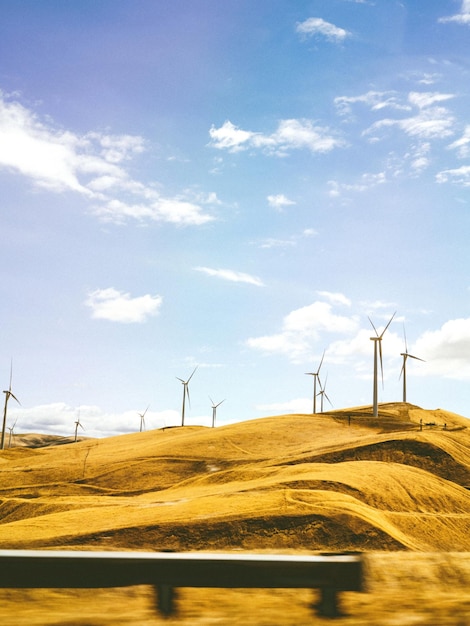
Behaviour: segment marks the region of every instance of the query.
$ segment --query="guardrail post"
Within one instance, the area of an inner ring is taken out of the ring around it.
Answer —
[[[318,615],[321,616],[332,618],[340,617],[342,615],[338,605],[338,593],[336,589],[328,587],[324,587],[320,589],[320,601],[316,604],[314,608],[316,609]]]
[[[169,585],[160,584],[156,585],[157,603],[157,607],[161,614],[167,617],[176,614],[176,606],[175,602],[176,598],[176,591],[173,587]]]

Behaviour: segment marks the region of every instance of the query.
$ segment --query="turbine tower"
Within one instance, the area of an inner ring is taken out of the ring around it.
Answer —
[[[185,404],[186,396],[188,399],[189,404],[190,402],[189,387],[189,383],[194,374],[197,369],[198,366],[196,366],[189,378],[186,381],[178,377],[175,377],[179,380],[180,380],[183,385],[183,389],[182,412],[182,424],[180,425],[184,426],[185,414]]]
[[[378,414],[378,355],[380,359],[381,376],[383,385],[383,372],[382,349],[381,343],[383,336],[391,323],[396,313],[396,311],[392,316],[380,335],[379,335],[375,326],[370,318],[368,318],[377,336],[369,338],[374,342],[374,364],[373,387],[373,416],[377,418]]]
[[[1,439],[0,445],[0,449],[3,450],[5,445],[6,426],[7,414],[7,408],[8,402],[11,396],[19,405],[20,403],[16,396],[11,392],[12,380],[12,361],[11,363],[10,374],[10,378],[9,389],[2,392],[5,393],[5,399],[3,421]]]
[[[145,416],[147,412],[150,405],[149,404],[143,413],[138,413],[138,414],[140,417],[140,431],[141,433],[144,428],[145,430]]]
[[[304,374],[313,376],[314,380],[313,402],[313,414],[316,414],[316,408],[317,386],[317,380],[320,384],[319,375],[319,373],[322,365],[325,354],[325,351],[324,351],[318,368],[316,372],[309,372]]]
[[[208,398],[211,400],[212,406],[212,427],[216,426],[215,425],[216,419],[216,413],[217,407],[225,401],[225,399],[216,404],[215,404],[211,397]]]
[[[417,360],[424,361],[424,360],[408,353],[405,328],[403,328],[404,333],[405,347],[405,352],[400,354],[403,358],[403,363],[401,371],[399,376],[403,375],[403,403],[406,403],[406,362],[408,357]]]

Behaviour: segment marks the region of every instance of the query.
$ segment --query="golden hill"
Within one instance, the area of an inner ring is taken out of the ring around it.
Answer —
[[[99,440],[95,439],[44,448],[14,448],[0,453],[0,548],[75,547],[121,549],[225,549],[321,551],[368,550],[470,551],[470,493],[470,437],[467,419],[441,410],[429,411],[405,403],[381,405],[379,418],[372,418],[369,406],[315,415],[286,415],[239,423],[214,429],[199,427],[169,428]]]

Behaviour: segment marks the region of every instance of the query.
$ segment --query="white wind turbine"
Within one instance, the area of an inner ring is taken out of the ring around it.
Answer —
[[[424,361],[424,360],[408,353],[408,349],[407,345],[405,327],[403,327],[404,336],[405,344],[405,352],[400,354],[403,358],[403,363],[401,371],[399,376],[403,375],[403,403],[406,403],[406,362],[408,357],[417,360]]]
[[[376,334],[376,337],[371,337],[370,340],[374,341],[374,364],[373,387],[373,416],[378,417],[378,354],[380,359],[381,375],[383,385],[383,372],[382,349],[381,343],[383,336],[391,323],[396,313],[395,312],[380,335],[378,333],[370,317],[368,318]]]
[[[208,398],[211,400],[212,406],[212,427],[216,426],[215,425],[216,419],[216,413],[217,407],[221,405],[225,400],[225,399],[216,404],[215,404],[211,397]]]
[[[328,376],[326,376],[324,385],[322,386],[319,380],[320,391],[317,395],[321,396],[321,406],[320,408],[322,414],[323,412],[324,398],[326,398],[330,405],[333,407],[331,401],[326,393],[326,384]]]
[[[11,427],[8,427],[9,432],[10,430],[9,437],[9,441],[8,448],[11,448],[12,438],[14,436],[14,432],[13,432],[17,422],[17,418]]]
[[[190,402],[189,387],[189,383],[194,374],[197,369],[198,366],[196,366],[189,378],[186,381],[178,377],[175,377],[179,380],[180,380],[183,385],[183,389],[182,412],[182,424],[180,425],[184,426],[185,414],[185,404],[186,396],[188,399],[189,404]]]
[[[75,426],[74,441],[77,442],[78,434],[78,429],[79,427],[83,429],[81,430],[85,430],[83,426],[80,421],[80,410],[79,408],[78,416],[77,420],[75,422]]]
[[[304,374],[313,376],[314,380],[313,402],[313,414],[316,414],[316,408],[317,386],[317,380],[320,384],[319,378],[319,374],[323,361],[325,355],[325,351],[324,351],[318,368],[316,372],[309,372]]]
[[[144,428],[145,430],[145,416],[147,412],[150,405],[149,404],[143,413],[138,413],[138,414],[140,417],[140,431],[141,433]]]
[[[11,392],[12,380],[12,362],[11,360],[10,374],[10,378],[9,389],[2,392],[5,393],[5,399],[3,421],[0,447],[0,449],[4,450],[5,442],[6,428],[7,412],[7,408],[8,402],[11,396],[19,405],[20,403],[16,396]]]

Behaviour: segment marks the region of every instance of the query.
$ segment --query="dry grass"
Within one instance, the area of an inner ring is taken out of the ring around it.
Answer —
[[[320,415],[286,415],[211,429],[200,427],[175,428],[49,447],[19,447],[0,453],[0,548],[236,550],[290,552],[367,551],[368,594],[344,594],[348,616],[337,624],[427,624],[470,625],[470,566],[465,552],[470,552],[470,494],[470,436],[467,419],[441,410],[429,411],[401,403],[380,406],[379,419],[372,419],[368,406]],[[0,618],[2,624],[50,625],[155,624],[151,589],[87,591],[0,591]],[[310,608],[313,592],[246,590],[220,591],[182,589],[179,624],[297,625],[312,622]],[[119,606],[119,622],[114,616]]]

